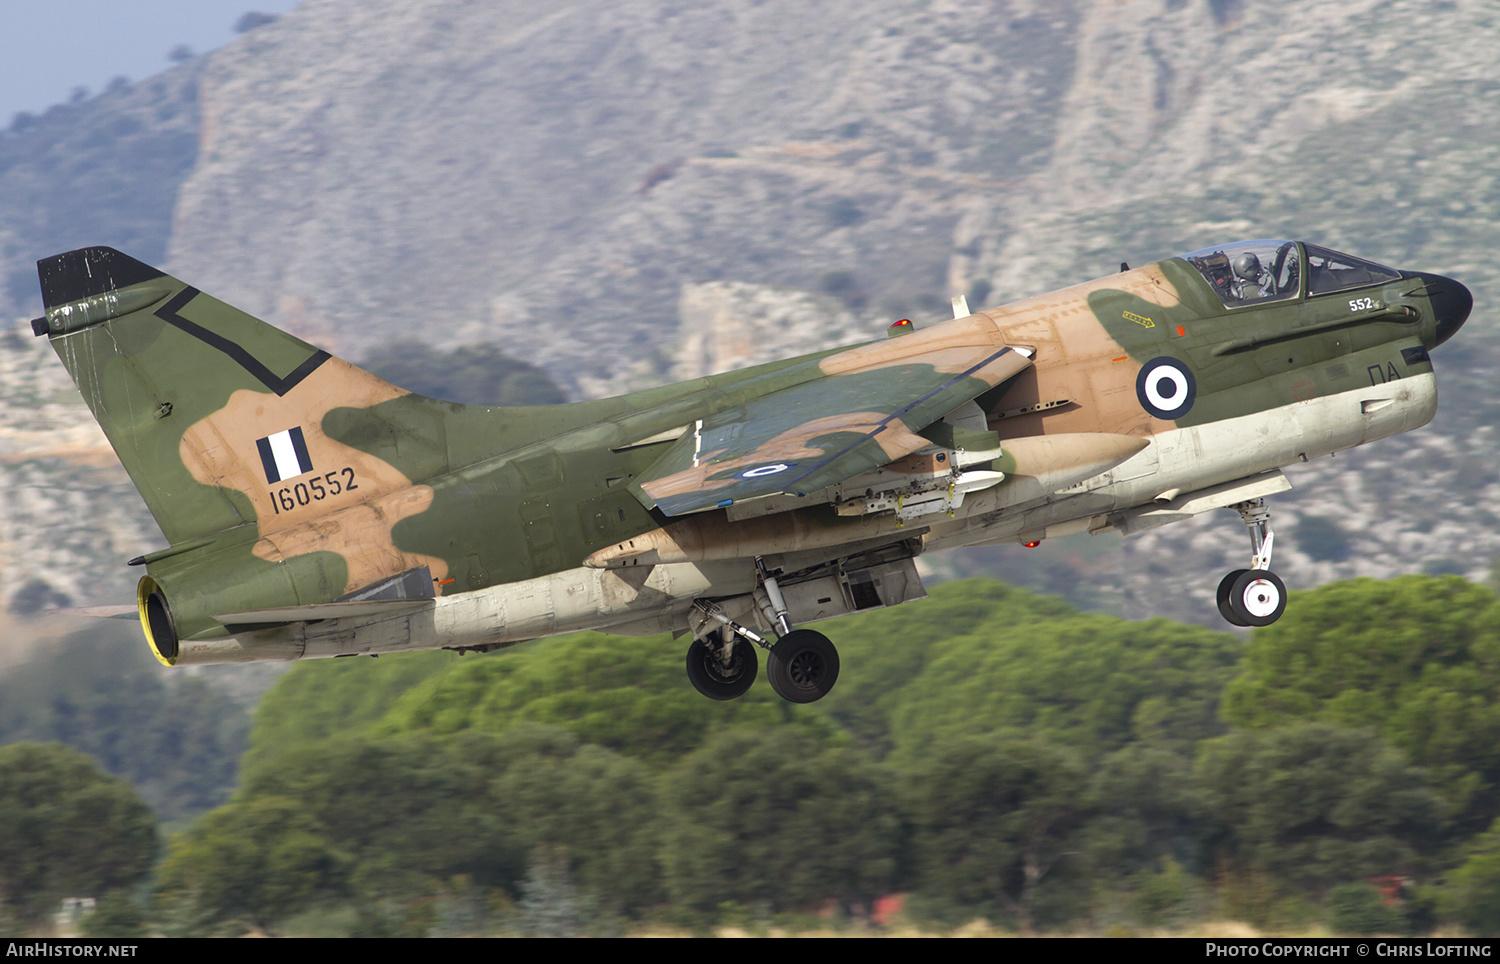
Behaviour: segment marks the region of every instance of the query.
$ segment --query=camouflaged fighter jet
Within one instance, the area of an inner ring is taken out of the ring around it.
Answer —
[[[1263,239],[1209,248],[1003,307],[972,313],[955,298],[955,317],[919,330],[899,321],[886,339],[601,401],[546,407],[496,408],[449,403],[410,394],[123,254],[103,246],[77,250],[38,263],[46,314],[32,324],[56,349],[160,526],[169,546],[130,561],[145,566],[135,607],[153,654],[165,665],[339,656],[436,648],[483,651],[569,630],[596,629],[623,635],[690,633],[687,676],[703,695],[724,700],[744,694],[758,673],[757,647],[766,648],[770,684],[785,699],[807,703],[829,692],[839,672],[836,649],[807,623],[924,597],[913,558],[935,548],[1038,541],[1062,533],[1136,532],[1219,507],[1235,508],[1251,531],[1251,564],[1226,575],[1217,596],[1224,618],[1239,626],[1268,625],[1283,613],[1285,588],[1271,569],[1273,539],[1265,498],[1290,487],[1279,468],[1422,426],[1436,411],[1435,380],[1427,352],[1454,334],[1473,307],[1467,288],[1441,275],[1401,271],[1297,241]]]

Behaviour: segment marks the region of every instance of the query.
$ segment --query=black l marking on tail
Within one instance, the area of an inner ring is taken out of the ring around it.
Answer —
[[[183,317],[178,312],[201,292],[189,285],[154,312],[156,316],[227,355],[277,395],[282,397],[331,357],[327,351],[317,351],[284,378],[277,375],[240,345]]]

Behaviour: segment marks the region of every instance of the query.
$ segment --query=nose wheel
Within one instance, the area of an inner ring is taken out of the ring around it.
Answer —
[[[1234,505],[1250,532],[1252,547],[1251,568],[1233,570],[1224,577],[1217,590],[1217,604],[1222,616],[1231,624],[1244,627],[1268,626],[1278,620],[1286,608],[1286,591],[1284,583],[1270,568],[1274,534],[1270,527],[1270,514],[1263,497]]]
[[[1286,603],[1284,582],[1272,571],[1259,569],[1246,570],[1242,569],[1229,572],[1220,583],[1217,594],[1218,607],[1221,614],[1231,624],[1244,627],[1266,626],[1276,621],[1284,612]]]

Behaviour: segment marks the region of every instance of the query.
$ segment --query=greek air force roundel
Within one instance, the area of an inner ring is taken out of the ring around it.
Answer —
[[[1138,398],[1143,408],[1154,417],[1166,420],[1174,420],[1185,416],[1192,407],[1196,393],[1196,383],[1192,373],[1185,363],[1173,357],[1157,357],[1143,365],[1138,376],[1136,386]]]
[[[796,467],[796,463],[772,463],[744,470],[736,474],[736,478],[744,480],[755,479],[777,474]]]

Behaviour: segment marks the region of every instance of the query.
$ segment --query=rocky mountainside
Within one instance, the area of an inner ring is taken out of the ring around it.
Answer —
[[[1277,500],[1278,566],[1293,587],[1345,576],[1426,569],[1482,576],[1500,548],[1489,378],[1500,344],[1486,309],[1500,293],[1500,96],[1500,63],[1492,55],[1500,11],[1484,0],[1133,0],[1119,3],[929,0],[758,1],[578,0],[548,4],[453,0],[311,0],[199,61],[0,135],[0,271],[13,312],[35,310],[34,284],[22,262],[82,242],[134,244],[198,286],[350,357],[393,339],[495,344],[541,366],[577,395],[594,396],[879,334],[885,322],[945,317],[950,294],[996,304],[1201,246],[1248,236],[1299,236],[1399,266],[1449,272],[1473,288],[1478,309],[1461,336],[1436,355],[1445,406],[1433,427],[1292,472],[1297,489]],[[1248,543],[1236,516],[1222,513],[1120,542],[1116,537],[934,558],[939,571],[987,566],[1123,612],[1217,621],[1210,600],[1218,572],[1242,564]],[[109,168],[118,210],[99,200],[93,224],[51,212],[92,202],[89,166],[149,145],[157,151]],[[10,559],[62,541],[6,500]],[[34,490],[66,492],[77,462],[64,462]],[[5,570],[0,602],[26,585]]]

